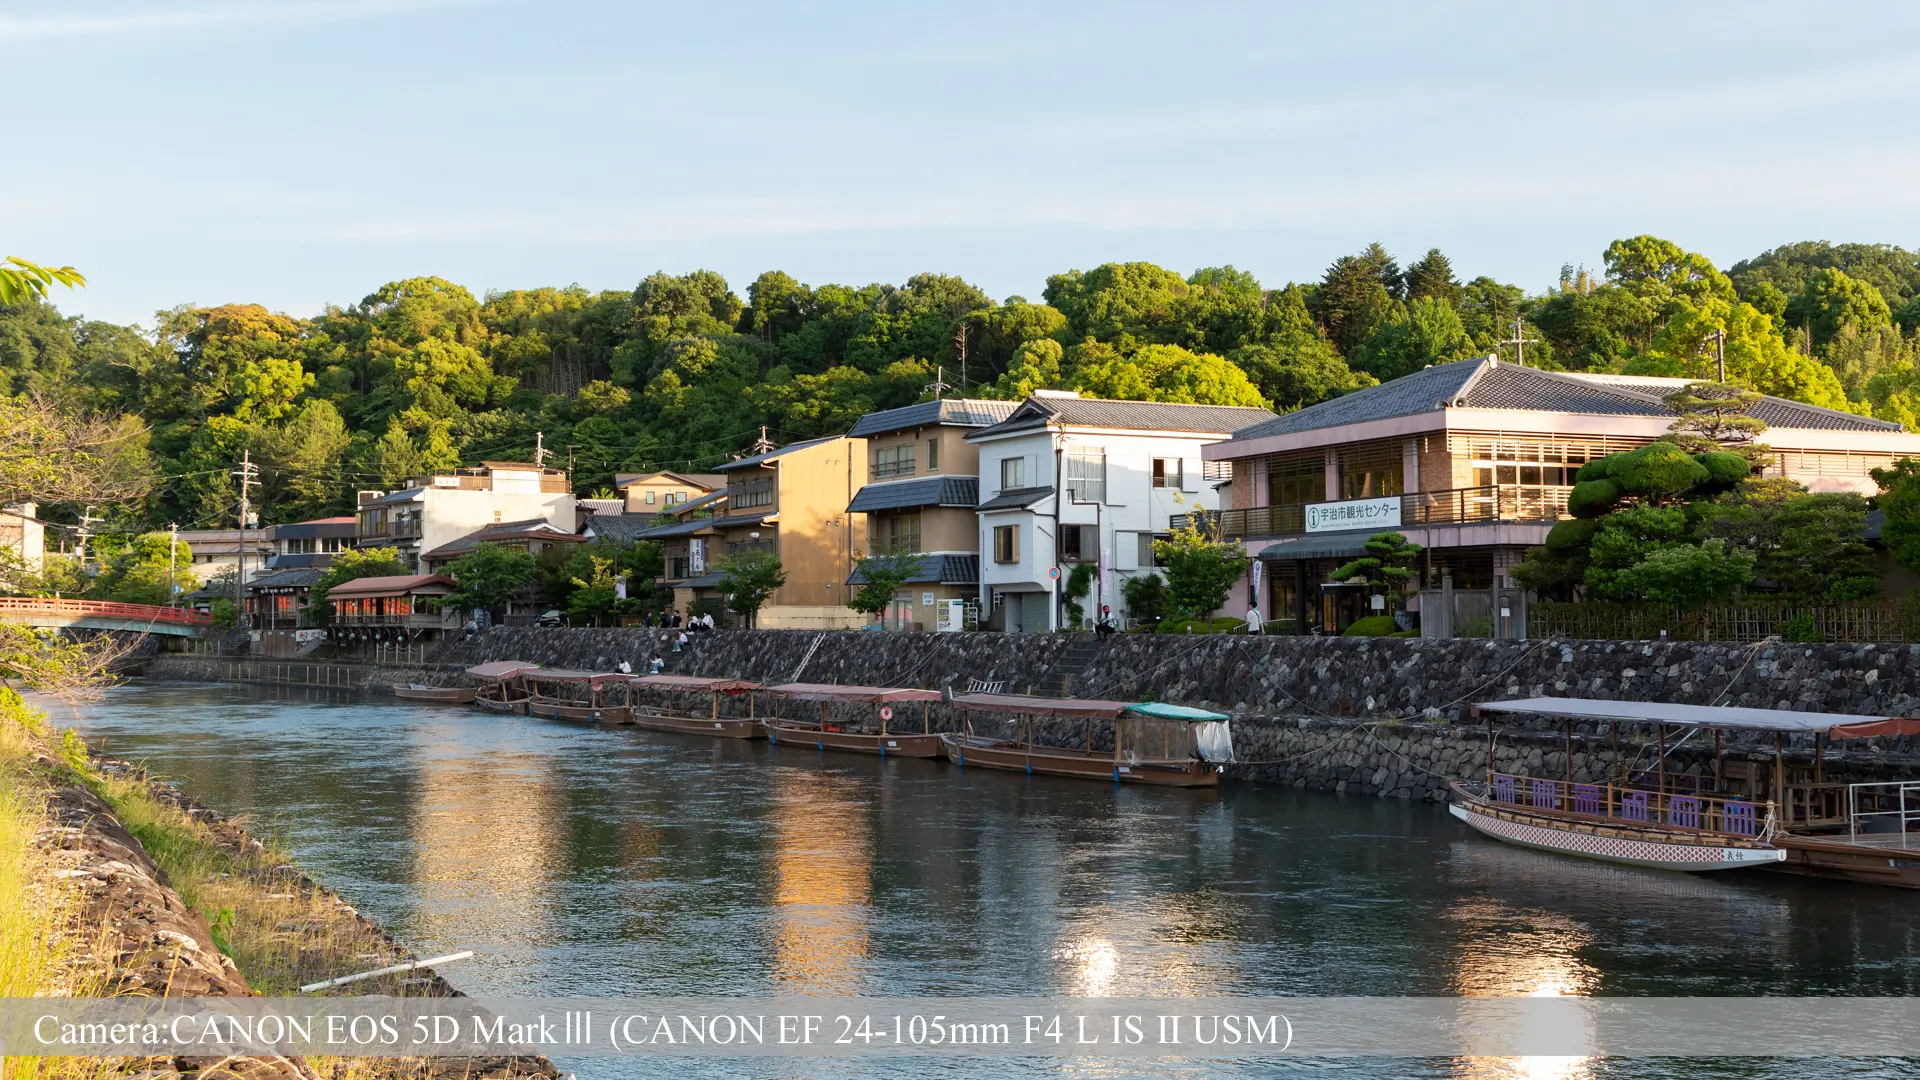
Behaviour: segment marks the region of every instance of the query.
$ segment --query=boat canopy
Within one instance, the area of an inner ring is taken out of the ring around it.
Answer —
[[[956,695],[952,702],[956,706],[969,711],[1114,719],[1133,706],[1126,702],[1091,699],[1055,698],[1020,695],[982,693]]]
[[[465,673],[472,678],[484,680],[507,680],[538,669],[538,665],[529,662],[513,661],[493,661],[468,668]]]
[[[594,672],[565,669],[537,667],[524,672],[524,677],[530,681],[539,682],[572,683],[583,683],[595,686],[614,681],[624,681],[628,676],[612,672]]]
[[[1865,716],[1729,706],[1711,706],[1611,700],[1539,697],[1479,703],[1473,707],[1476,715],[1489,712],[1536,715],[1575,720],[1652,723],[1711,729],[1765,731],[1784,733],[1824,733],[1835,739],[1920,734],[1920,719],[1883,716]]]
[[[937,691],[914,688],[895,688],[871,686],[804,683],[786,683],[765,688],[768,693],[791,700],[832,702],[881,703],[923,701],[928,702],[943,700],[943,695]]]
[[[761,684],[739,679],[663,674],[648,674],[628,677],[633,685],[657,689],[723,693],[735,694],[748,691],[762,689]]]
[[[1129,705],[1124,710],[1126,714],[1156,717],[1161,719],[1174,720],[1196,723],[1231,720],[1229,715],[1190,707],[1154,702]]]

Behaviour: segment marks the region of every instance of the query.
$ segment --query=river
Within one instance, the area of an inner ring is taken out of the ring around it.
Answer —
[[[144,763],[220,812],[245,816],[372,919],[425,956],[469,948],[478,955],[443,972],[466,993],[493,996],[803,994],[921,995],[1920,995],[1914,895],[1769,875],[1688,877],[1539,855],[1470,836],[1438,806],[1232,784],[1215,793],[1152,790],[667,735],[298,691],[161,683],[123,686],[69,718],[109,753]],[[1520,1059],[1491,1062],[1348,1061],[1287,1066],[1357,1076],[1906,1076],[1903,1063],[1851,1061],[1678,1063]],[[709,1059],[673,1066],[676,1076],[877,1075],[873,1065]],[[886,1076],[1053,1074],[1066,1065],[924,1059],[887,1066]],[[1276,1066],[1214,1061],[1154,1070],[1154,1075],[1263,1076]],[[555,1058],[584,1077],[649,1075],[639,1060]],[[1099,1076],[1131,1076],[1130,1066],[1101,1066]]]

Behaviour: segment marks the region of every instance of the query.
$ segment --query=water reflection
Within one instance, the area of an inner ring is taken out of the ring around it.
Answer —
[[[871,794],[851,778],[778,767],[772,783],[772,803],[768,817],[774,981],[779,991],[815,995],[853,995],[866,988],[871,906],[872,836],[867,814]]]

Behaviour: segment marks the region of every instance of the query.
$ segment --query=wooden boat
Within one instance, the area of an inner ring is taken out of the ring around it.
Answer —
[[[1229,717],[1223,714],[1171,705],[1082,699],[1060,699],[999,694],[966,694],[953,697],[953,704],[962,711],[963,731],[941,736],[948,758],[955,764],[1043,774],[1177,787],[1217,787],[1224,762],[1232,761]],[[1078,748],[1037,744],[1033,725],[1041,719],[1082,719],[1084,733]],[[980,713],[1012,715],[1015,720],[1011,739],[977,735],[972,717]],[[1095,722],[1113,724],[1113,749],[1098,751],[1092,747]]]
[[[651,691],[647,698],[635,694],[628,722],[647,729],[732,739],[753,739],[763,737],[764,731],[754,713],[753,691],[761,689],[760,684],[744,680],[678,675],[654,674],[627,677],[632,692]],[[723,709],[725,700],[746,698],[746,716]]]
[[[489,711],[525,715],[529,696],[522,677],[526,672],[537,669],[538,665],[517,661],[494,661],[468,668],[465,674],[477,684],[472,704]]]
[[[826,684],[790,683],[766,688],[762,693],[780,704],[781,713],[762,720],[770,740],[775,743],[891,756],[934,758],[942,754],[941,738],[930,727],[930,703],[942,700],[941,692],[919,689]],[[921,732],[899,731],[892,726],[896,707],[921,702]],[[835,704],[868,706],[863,715],[833,717],[831,709]],[[811,718],[787,714],[788,703],[817,702]]]
[[[1473,710],[1487,721],[1489,756],[1485,781],[1454,781],[1451,813],[1474,829],[1510,843],[1612,862],[1686,871],[1753,867],[1852,881],[1920,887],[1920,781],[1829,783],[1822,776],[1825,746],[1832,740],[1920,733],[1920,720],[1897,717],[1865,717],[1783,710],[1542,697],[1483,703]],[[1493,771],[1494,714],[1561,718],[1571,762],[1573,722],[1608,723],[1614,754],[1605,782],[1513,776]],[[1653,726],[1657,733],[1657,769],[1632,775],[1619,761],[1618,730],[1621,723]],[[1712,773],[1669,768],[1668,733],[1672,728],[1713,734]],[[1727,760],[1721,738],[1727,730],[1773,734],[1774,761]],[[1785,743],[1796,735],[1811,739],[1814,753],[1811,768],[1787,761]]]
[[[463,704],[475,701],[476,689],[471,687],[432,687],[421,684],[394,684],[391,688],[392,695],[401,700],[432,703]]]
[[[591,672],[566,669],[536,668],[521,674],[530,691],[527,707],[529,715],[553,719],[610,723],[625,723],[629,720],[630,706],[627,675],[615,672]]]

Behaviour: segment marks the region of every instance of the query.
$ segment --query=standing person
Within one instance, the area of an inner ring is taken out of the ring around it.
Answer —
[[[1246,633],[1257,635],[1264,633],[1264,621],[1257,605],[1250,605],[1245,616]]]

